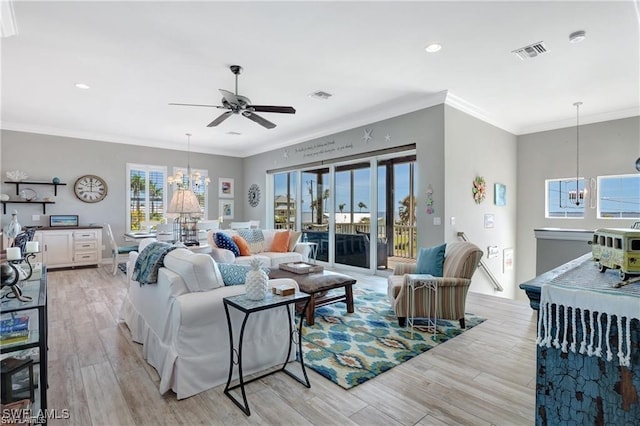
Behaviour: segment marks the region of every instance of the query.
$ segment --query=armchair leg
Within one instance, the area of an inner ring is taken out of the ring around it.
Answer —
[[[406,322],[407,318],[405,317],[398,317],[398,323],[400,327],[404,327],[406,326]]]
[[[460,318],[459,321],[461,329],[465,329],[465,318],[463,317],[464,318]]]

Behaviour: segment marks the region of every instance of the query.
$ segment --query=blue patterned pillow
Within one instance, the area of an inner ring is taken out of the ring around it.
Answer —
[[[249,265],[234,264],[218,263],[217,265],[222,277],[225,286],[238,285],[244,285],[246,280],[246,273],[252,269]],[[264,267],[260,268],[266,273],[269,274],[269,269]]]
[[[238,234],[246,240],[252,254],[255,254],[263,252],[268,249],[265,245],[265,238],[263,233],[261,229],[237,229]]]
[[[214,239],[215,244],[220,248],[227,249],[233,252],[236,257],[240,256],[240,252],[238,247],[230,236],[222,232],[216,232]]]

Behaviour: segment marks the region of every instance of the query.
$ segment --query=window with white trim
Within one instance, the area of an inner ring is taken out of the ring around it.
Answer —
[[[552,179],[545,180],[546,193],[545,210],[545,218],[584,218],[585,202],[586,194],[584,178],[574,178]]]
[[[136,164],[128,163],[126,166],[128,195],[126,199],[127,223],[127,231],[144,231],[155,224],[162,222],[165,217],[167,202],[166,198],[167,188],[166,180],[167,176],[167,168],[163,166]]]
[[[597,219],[640,219],[640,174],[629,174],[625,175],[598,176],[598,202]]]

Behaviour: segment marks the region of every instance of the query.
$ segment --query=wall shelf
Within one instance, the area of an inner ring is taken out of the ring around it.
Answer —
[[[54,196],[57,196],[57,187],[60,186],[65,186],[68,184],[64,183],[57,183],[41,181],[4,181],[5,184],[14,184],[16,187],[16,195],[19,195],[20,189],[19,189],[21,184],[24,185],[47,185],[54,186]]]
[[[49,204],[55,204],[55,202],[49,201],[1,201],[1,202],[3,206],[3,214],[7,215],[6,209],[6,205],[9,204],[41,204],[42,206],[43,215],[46,214],[46,205]]]

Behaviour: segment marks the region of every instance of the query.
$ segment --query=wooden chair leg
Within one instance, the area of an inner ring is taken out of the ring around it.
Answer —
[[[465,318],[463,317],[464,318],[460,318],[459,321],[461,329],[465,329]]]
[[[117,274],[118,264],[118,259],[116,255],[114,258],[113,256],[113,275],[115,276]]]
[[[398,323],[400,327],[404,327],[406,326],[406,322],[407,318],[405,317],[398,317]]]

